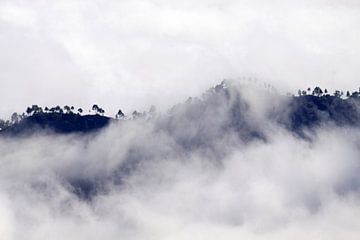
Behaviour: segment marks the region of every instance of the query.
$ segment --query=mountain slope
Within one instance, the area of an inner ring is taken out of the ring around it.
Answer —
[[[277,124],[296,134],[302,135],[303,130],[310,129],[325,124],[334,124],[338,126],[360,126],[360,114],[359,110],[360,98],[352,97],[345,99],[335,96],[326,95],[320,96],[309,95],[301,96],[289,96],[285,97],[257,89],[253,89],[234,84],[222,82],[222,83],[208,90],[201,98],[190,98],[184,103],[176,105],[166,114],[156,118],[156,128],[165,130],[171,135],[176,135],[177,141],[181,142],[188,148],[194,148],[198,144],[204,144],[230,132],[237,133],[239,137],[245,141],[255,138],[260,139],[265,139],[261,124],[258,123],[252,113],[257,110],[257,106],[253,106],[248,97],[249,93],[266,98],[267,109],[261,113],[269,122]],[[48,113],[40,112],[26,117],[20,121],[0,130],[0,134],[10,135],[19,135],[46,130],[60,134],[77,133],[87,133],[104,128],[112,121],[117,119],[99,115],[82,115],[71,113]],[[128,120],[133,121],[139,118],[150,118],[145,114],[137,114]],[[282,104],[273,104],[273,102],[281,100]],[[209,132],[208,128],[214,130]]]

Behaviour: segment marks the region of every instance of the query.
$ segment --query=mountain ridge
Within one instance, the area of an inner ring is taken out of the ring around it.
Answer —
[[[95,114],[90,114],[82,115],[79,108],[79,114],[72,111],[73,107],[65,106],[63,111],[59,106],[43,112],[42,108],[35,105],[27,110],[30,114],[16,114],[15,119],[12,123],[2,121],[2,126],[0,126],[0,135],[15,136],[27,135],[40,131],[53,132],[59,134],[79,133],[84,134],[97,131],[107,126],[112,122],[123,121],[130,121],[138,119],[148,119],[157,118],[161,122],[170,124],[172,118],[179,114],[179,108],[190,117],[184,117],[190,125],[195,122],[197,117],[206,121],[211,118],[217,118],[221,114],[230,114],[229,118],[228,127],[234,131],[248,131],[248,134],[261,138],[261,133],[255,129],[251,128],[253,120],[247,118],[249,107],[248,101],[244,97],[243,91],[252,91],[244,88],[239,90],[238,86],[229,81],[225,81],[210,89],[203,94],[202,98],[190,98],[184,103],[178,104],[169,110],[167,114],[158,114],[154,107],[148,112],[140,112],[134,111],[131,117],[126,117],[120,109],[115,118],[108,116],[104,116],[104,110],[96,105],[92,106]],[[300,135],[304,129],[310,129],[323,124],[332,123],[338,126],[360,126],[360,99],[356,91],[345,100],[337,92],[333,96],[328,94],[324,94],[320,88],[316,87],[311,95],[299,90],[299,96],[281,96],[286,104],[279,106],[274,106],[272,110],[268,113],[267,118],[290,131]],[[264,94],[264,92],[259,91],[252,94]],[[211,111],[218,112],[218,115],[212,115]],[[271,94],[277,94],[273,92]]]

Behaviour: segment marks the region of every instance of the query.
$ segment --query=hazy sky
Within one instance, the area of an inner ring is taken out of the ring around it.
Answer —
[[[32,104],[48,105],[67,104],[88,108],[94,103],[98,103],[112,115],[120,107],[127,113],[135,109],[146,110],[152,104],[165,108],[190,96],[199,95],[202,91],[226,78],[246,77],[256,77],[275,86],[285,92],[318,85],[330,88],[357,89],[360,84],[360,3],[355,0],[268,1],[256,0],[162,0],[82,1],[78,0],[60,1],[33,1],[0,0],[0,116],[7,116],[14,111],[23,111],[26,106]]]

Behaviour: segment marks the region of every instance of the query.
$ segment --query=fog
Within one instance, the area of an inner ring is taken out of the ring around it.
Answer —
[[[112,116],[120,108],[128,114],[136,109],[147,110],[152,104],[164,110],[190,96],[198,95],[224,78],[255,77],[273,85],[284,93],[318,85],[329,89],[356,90],[358,86],[360,51],[359,43],[360,29],[359,1],[346,0],[284,1],[245,0],[235,1],[230,0],[170,1],[157,0],[93,1],[66,0],[53,2],[41,1],[1,0],[0,5],[0,102],[0,116],[7,119],[13,111],[22,112],[28,105],[35,104],[46,106],[73,105],[87,109],[95,103],[101,105]]]
[[[172,239],[358,239],[360,235],[360,147],[360,131],[354,127],[336,127],[326,123],[301,136],[288,130],[269,117],[269,110],[286,105],[285,93],[316,86],[328,89],[357,90],[360,73],[360,4],[354,0],[307,0],[299,2],[284,0],[267,1],[263,0],[160,0],[84,1],[78,0],[46,1],[0,0],[0,117],[8,119],[13,112],[21,112],[33,103],[43,106],[67,105],[84,108],[85,112],[95,103],[106,110],[106,115],[113,116],[120,107],[128,115],[134,110],[147,110],[154,104],[159,111],[153,119],[115,122],[100,131],[85,135],[77,134],[61,135],[43,131],[26,137],[0,136],[0,240],[95,239],[161,240]],[[207,106],[196,98],[172,108],[175,104],[185,102],[188,97],[199,97],[210,87],[224,79],[256,80],[274,86],[281,95],[251,87],[234,90],[229,96],[210,99]],[[240,99],[243,104],[233,105]]]
[[[271,93],[263,94],[257,98],[244,92],[247,88],[233,90],[225,103],[221,97],[209,98],[213,105],[207,107],[202,119],[197,119],[193,109],[203,105],[194,102],[181,105],[174,109],[171,116],[164,114],[152,120],[137,120],[114,123],[102,131],[88,135],[59,135],[41,132],[28,137],[0,137],[0,212],[0,238],[6,240],[11,239],[137,239],[347,239],[357,239],[360,233],[360,200],[359,155],[360,131],[355,128],[321,126],[309,133],[310,138],[304,139],[280,126],[267,117],[268,110],[276,104],[284,104],[284,98]],[[242,113],[248,126],[238,132],[225,131],[223,126],[229,123],[228,113],[239,95],[247,107]],[[75,179],[95,181],[96,190],[90,198],[84,198],[76,192]],[[250,137],[252,127],[263,133],[260,137]],[[190,148],[186,143],[186,139],[194,140]],[[212,113],[219,117],[214,120]]]

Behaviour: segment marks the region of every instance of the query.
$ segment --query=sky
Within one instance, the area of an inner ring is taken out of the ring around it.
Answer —
[[[196,1],[182,0],[81,1],[77,0],[43,1],[0,0],[0,116],[7,117],[14,111],[22,112],[27,105],[38,104],[43,106],[72,105],[88,109],[96,102],[112,115],[120,108],[128,114],[135,110],[147,110],[152,104],[164,110],[176,103],[184,101],[190,96],[197,96],[225,78],[257,78],[264,82],[271,84],[284,93],[319,85],[331,89],[357,90],[360,85],[358,81],[360,70],[360,4],[354,0],[271,1],[255,0],[202,0]]]

